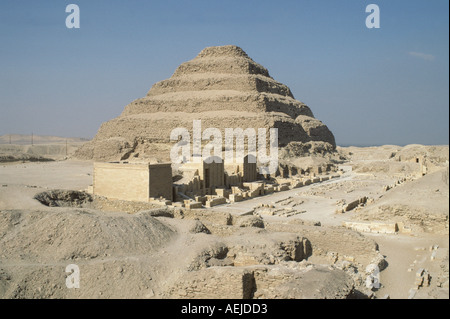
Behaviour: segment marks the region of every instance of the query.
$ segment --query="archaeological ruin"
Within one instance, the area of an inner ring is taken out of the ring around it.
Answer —
[[[21,162],[0,164],[0,298],[143,298],[147,299],[200,298],[298,299],[403,298],[448,298],[448,237],[449,229],[448,146],[390,145],[371,147],[337,146],[330,130],[314,117],[309,107],[294,98],[289,88],[270,77],[268,71],[236,46],[207,47],[193,59],[180,65],[170,79],[155,83],[146,96],[127,105],[120,116],[103,124],[93,140],[85,143],[69,158],[61,159],[61,148],[55,147],[55,161],[31,163],[25,147],[5,148],[24,152]],[[237,131],[257,132],[278,129],[278,145],[273,153],[272,142],[263,156],[251,150],[250,136],[238,136]],[[227,138],[227,129],[233,129],[233,142],[210,148],[214,140],[195,139],[195,123],[200,121],[205,129],[211,128]],[[67,289],[67,265],[80,265],[82,289]],[[180,163],[171,159],[173,145],[189,145],[188,153],[181,148]],[[178,127],[187,130],[188,139],[172,139],[171,132]],[[263,169],[269,155],[276,154],[275,170],[269,172]],[[44,148],[47,156],[53,145]]]
[[[93,192],[95,195],[107,197],[113,199],[148,202],[150,198],[163,198],[172,201],[172,172],[170,163],[156,164],[118,163],[94,163]]]
[[[155,159],[169,162],[170,149],[174,143],[170,141],[171,130],[178,127],[192,128],[194,120],[201,120],[204,127],[211,127],[220,129],[224,137],[224,128],[278,128],[279,148],[295,156],[300,152],[333,151],[336,146],[335,139],[331,131],[322,122],[315,118],[310,108],[303,103],[295,99],[290,89],[285,85],[273,79],[266,68],[255,62],[239,47],[232,45],[205,48],[193,59],[180,65],[169,79],[155,83],[145,97],[136,100],[127,105],[120,116],[102,124],[93,140],[83,145],[76,153],[76,158],[89,159],[100,161],[111,161],[141,159]]]
[[[273,79],[265,68],[255,62],[238,46],[229,45],[217,47],[209,47],[203,50],[193,60],[180,64],[170,79],[155,83],[146,96],[129,103],[119,117],[103,124],[93,140],[83,145],[76,153],[77,158],[96,160],[92,192],[96,195],[116,199],[135,201],[152,201],[170,204],[177,202],[194,207],[209,206],[228,201],[237,201],[291,187],[290,181],[282,185],[271,179],[278,177],[288,178],[298,175],[294,185],[318,180],[316,176],[322,171],[320,167],[310,167],[280,166],[274,174],[259,175],[257,161],[249,153],[243,158],[236,158],[231,162],[216,161],[212,163],[189,161],[180,166],[170,168],[170,164],[144,164],[150,162],[154,163],[169,162],[170,147],[174,144],[170,139],[171,130],[178,127],[192,127],[193,120],[201,120],[204,126],[218,128],[222,133],[227,128],[278,129],[278,148],[284,149],[292,156],[299,155],[299,149],[314,153],[317,149],[334,150],[336,146],[334,136],[325,125],[314,117],[310,108],[294,98],[289,88]],[[174,170],[182,173],[182,180],[172,184],[172,174]],[[330,172],[333,168],[328,166],[322,169]],[[257,187],[251,184],[258,181]],[[316,179],[310,179],[312,173]]]

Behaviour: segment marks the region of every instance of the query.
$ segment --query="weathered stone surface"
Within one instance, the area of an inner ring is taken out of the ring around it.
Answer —
[[[331,268],[324,266],[312,266],[312,265],[303,270],[298,270],[296,267],[292,269],[280,267],[256,270],[254,272],[255,281],[257,289],[253,298],[274,299],[345,299],[350,297],[354,288],[354,283],[350,276],[341,270]]]
[[[208,228],[201,222],[198,220],[197,219],[194,223],[194,225],[190,228],[190,232],[193,233],[203,233],[210,234],[210,232]]]
[[[342,299],[350,297],[355,286],[350,276],[341,270],[322,266],[313,266],[303,267],[297,264],[292,267],[288,265],[276,266],[230,267],[214,267],[203,269],[193,272],[187,277],[183,278],[169,290],[168,294],[171,298],[240,299],[258,298],[269,299]]]
[[[187,277],[180,280],[169,292],[170,298],[195,299],[251,299],[255,287],[253,273],[249,270],[242,267],[212,267],[193,272]]]
[[[257,216],[241,216],[236,219],[236,223],[235,224],[240,227],[251,227],[264,228],[264,222],[262,218]]]
[[[132,158],[152,158],[168,160],[171,145],[170,134],[175,127],[184,127],[192,132],[192,120],[202,120],[202,128],[212,127],[220,129],[224,137],[224,128],[278,128],[279,146],[292,148],[294,143],[306,144],[313,143],[320,144],[320,149],[335,150],[335,137],[324,124],[316,119],[308,106],[295,99],[287,86],[274,80],[266,69],[252,60],[241,48],[231,45],[225,46],[209,47],[200,52],[194,59],[180,65],[171,78],[155,83],[145,97],[136,100],[127,105],[119,117],[102,124],[95,138],[81,147],[74,156],[79,158],[101,160],[118,160]]]

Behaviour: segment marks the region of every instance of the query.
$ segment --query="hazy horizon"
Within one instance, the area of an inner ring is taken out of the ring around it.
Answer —
[[[9,144],[8,136],[11,135],[13,136],[11,143],[12,145],[16,144],[17,145],[31,145],[31,134],[27,135],[28,134],[6,134],[4,135],[0,135],[0,145]],[[62,136],[40,135],[34,135],[35,139],[33,140],[33,144],[47,144],[48,142],[44,140],[44,141],[39,140],[39,138],[46,138],[44,137],[60,139],[60,141],[54,143],[64,143],[66,139],[70,140],[71,139],[80,139],[79,143],[80,142],[86,142],[92,139],[82,137],[74,136]],[[390,145],[402,147],[409,145],[413,145],[417,143],[407,144],[339,144],[338,142],[337,147],[377,147]],[[449,146],[449,144],[419,144],[426,146]],[[19,140],[15,140],[15,136],[19,136]]]
[[[27,1],[0,3],[0,70],[0,135],[15,134],[93,138],[101,124],[120,115],[126,104],[145,95],[154,83],[169,78],[180,64],[193,58],[206,46],[237,44],[256,62],[267,68],[274,79],[288,86],[296,99],[308,105],[316,117],[329,127],[335,136],[337,145],[406,145],[410,144],[449,145],[449,2],[444,0],[382,1],[227,1],[193,1],[180,3],[175,1],[75,1],[58,3]],[[70,2],[80,6],[80,29],[66,29],[66,7]],[[367,29],[365,6],[375,2],[380,8],[380,29]]]

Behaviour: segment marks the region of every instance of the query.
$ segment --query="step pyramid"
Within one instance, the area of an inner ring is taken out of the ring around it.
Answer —
[[[169,139],[171,131],[177,127],[185,127],[192,132],[193,120],[202,120],[202,129],[210,127],[219,128],[224,136],[224,128],[256,128],[278,128],[278,144],[280,148],[300,149],[307,144],[321,145],[320,149],[335,150],[335,140],[331,131],[320,121],[316,119],[308,106],[295,99],[290,89],[285,85],[273,79],[266,68],[255,62],[239,47],[232,45],[208,47],[203,50],[193,59],[180,65],[169,79],[155,83],[145,97],[136,100],[127,105],[121,115],[114,119],[102,124],[96,136],[77,151],[75,156],[79,158],[99,160],[153,159],[165,161],[170,159],[170,149],[175,143]]]

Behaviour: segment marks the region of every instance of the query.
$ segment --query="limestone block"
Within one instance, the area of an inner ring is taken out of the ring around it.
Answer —
[[[293,180],[291,183],[291,188],[298,188],[303,186],[305,184],[301,181],[297,180]]]
[[[392,234],[398,232],[398,228],[397,223],[380,223],[372,222],[368,223],[358,222],[344,222],[343,225],[348,228],[358,231],[362,232],[379,233]]]
[[[200,202],[204,205],[206,204],[206,200],[207,200],[206,196],[195,196],[194,198],[196,202]]]
[[[243,186],[247,188],[252,191],[259,190],[264,188],[264,183],[262,182],[246,182],[248,183],[243,183]]]
[[[213,198],[209,200],[207,200],[205,206],[208,207],[212,207],[217,205],[226,204],[226,198],[222,197],[217,197],[219,198]]]
[[[257,197],[261,195],[261,190],[254,190],[256,191],[245,192],[247,193],[249,198],[252,198]]]
[[[230,202],[233,202],[231,203],[242,201],[244,199],[242,195],[240,194],[230,194],[229,197]]]
[[[193,201],[186,203],[185,206],[187,209],[195,209],[202,208],[202,202],[196,202],[198,201],[192,202]]]
[[[430,285],[431,277],[427,270],[422,268],[421,268],[416,272],[416,276],[415,285],[417,288],[423,287],[427,287]]]
[[[239,187],[235,186],[232,186],[231,188],[231,192],[234,194],[239,193],[243,192],[242,191]]]
[[[215,191],[216,195],[227,198],[229,198],[229,191],[225,189],[220,188],[216,188]]]

